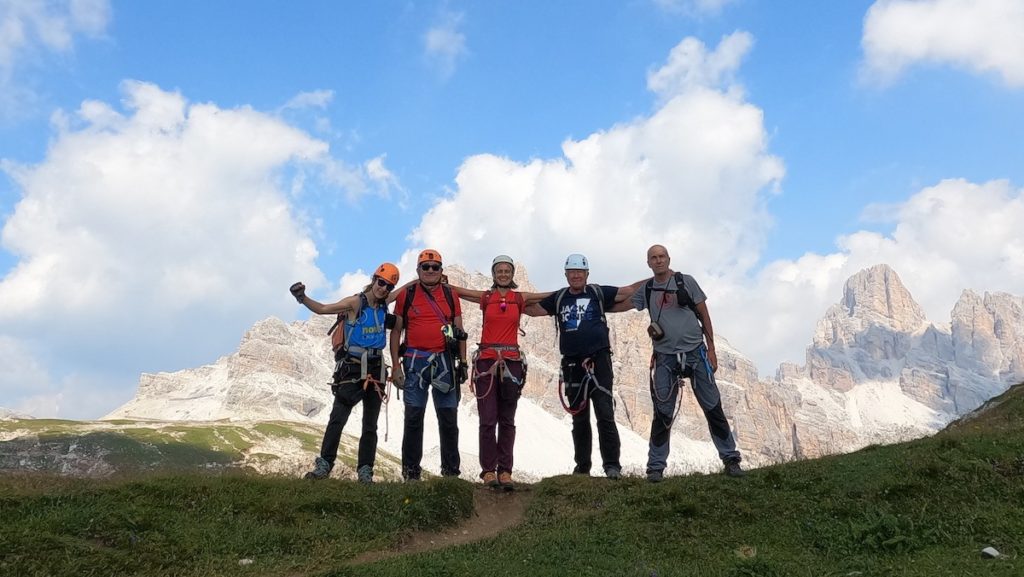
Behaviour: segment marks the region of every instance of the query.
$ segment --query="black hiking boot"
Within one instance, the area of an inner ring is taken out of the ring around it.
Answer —
[[[730,459],[724,463],[724,472],[727,476],[737,478],[746,476],[746,474],[741,467],[739,459]]]

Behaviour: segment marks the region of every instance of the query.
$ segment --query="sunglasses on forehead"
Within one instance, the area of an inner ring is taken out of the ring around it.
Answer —
[[[395,287],[395,285],[384,280],[384,279],[377,277],[376,282],[377,286],[382,287],[389,291],[393,290]]]
[[[441,271],[442,266],[439,264],[422,263],[419,268],[423,271]]]

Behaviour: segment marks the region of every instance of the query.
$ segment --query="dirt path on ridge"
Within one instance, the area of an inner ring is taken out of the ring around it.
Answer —
[[[501,491],[482,486],[475,488],[473,494],[474,512],[470,517],[454,526],[435,532],[420,531],[414,532],[397,544],[387,549],[364,552],[348,561],[345,565],[358,565],[395,557],[454,546],[490,538],[523,522],[525,510],[532,499],[532,487],[524,485],[517,485],[517,490],[510,492]]]

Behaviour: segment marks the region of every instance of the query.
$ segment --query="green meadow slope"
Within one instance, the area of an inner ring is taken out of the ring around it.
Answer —
[[[234,472],[173,474],[151,472],[92,481],[44,474],[4,474],[0,482],[0,575],[76,575],[445,576],[472,575],[537,577],[562,575],[708,576],[1020,576],[1024,568],[1024,385],[1019,385],[932,438],[897,445],[870,447],[852,454],[786,464],[753,471],[743,480],[703,474],[668,479],[656,485],[634,477],[615,482],[601,478],[555,477],[498,498],[528,502],[522,523],[493,537],[453,547],[404,549],[411,533],[480,530],[473,502],[483,488],[460,480],[432,480],[416,484],[380,483],[369,487],[341,480],[315,482]],[[1002,556],[987,559],[980,551],[993,546]],[[355,566],[354,559],[380,559]],[[386,558],[372,552],[390,550]]]

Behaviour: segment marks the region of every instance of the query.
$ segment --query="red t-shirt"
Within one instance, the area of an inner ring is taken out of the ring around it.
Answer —
[[[491,293],[489,302],[482,303],[483,307],[483,323],[481,339],[481,344],[508,345],[518,345],[518,331],[522,311],[519,303],[523,300],[515,291],[509,290],[504,297],[495,289]],[[499,351],[489,348],[481,348],[480,359],[496,359]],[[502,358],[515,360],[519,359],[519,353],[514,351],[501,351]],[[502,304],[503,300],[505,305],[503,310]]]
[[[441,328],[452,319],[452,314],[440,284],[434,286],[430,291],[433,301],[428,297],[426,288],[421,284],[416,284],[413,299],[408,311],[408,317],[404,319],[407,347],[430,352],[441,352],[445,350],[445,339]],[[395,300],[395,312],[400,315],[404,309],[408,291],[402,291]],[[458,296],[453,291],[454,316],[461,316],[461,309]]]

